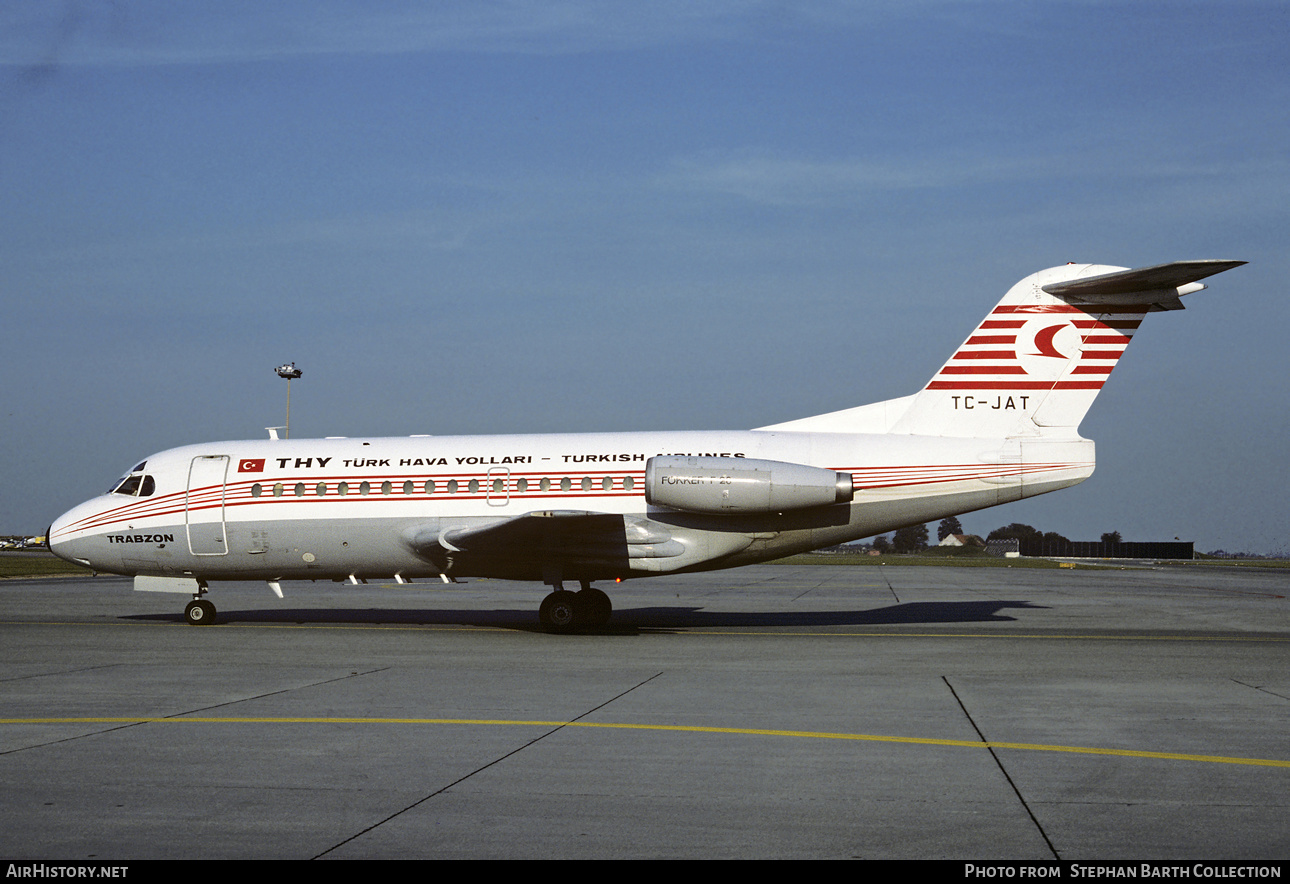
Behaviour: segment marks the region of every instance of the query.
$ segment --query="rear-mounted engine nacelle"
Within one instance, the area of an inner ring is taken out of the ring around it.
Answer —
[[[707,514],[768,513],[845,503],[853,499],[852,474],[804,465],[746,458],[661,455],[650,458],[646,465],[645,496],[648,504]]]

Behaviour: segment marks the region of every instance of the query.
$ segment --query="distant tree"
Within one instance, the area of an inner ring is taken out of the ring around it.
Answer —
[[[942,520],[938,526],[937,535],[938,541],[943,541],[949,536],[963,533],[963,529],[959,519],[955,516],[951,516]]]
[[[1117,531],[1107,532],[1102,534],[1100,539],[1103,544],[1118,544],[1122,542],[1121,534]]]
[[[892,547],[890,541],[885,534],[883,535],[879,535],[873,539],[873,549],[880,553],[885,553],[890,552]]]
[[[927,548],[929,535],[925,523],[900,529],[895,532],[893,538],[893,544],[896,552],[901,553],[913,552]]]
[[[1031,526],[1020,523],[1012,523],[1006,526],[995,529],[987,536],[987,541],[1007,539],[1015,539],[1022,540],[1040,535],[1039,531]]]
[[[1068,554],[1070,542],[1068,538],[1056,532],[1046,532],[1038,537],[1042,544],[1041,548],[1043,555],[1048,555],[1059,556]]]

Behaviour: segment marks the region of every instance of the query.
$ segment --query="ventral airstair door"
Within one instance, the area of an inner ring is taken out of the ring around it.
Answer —
[[[230,459],[228,455],[207,455],[193,458],[190,465],[186,499],[186,525],[190,552],[195,555],[226,555],[228,551],[225,524],[226,477]]]

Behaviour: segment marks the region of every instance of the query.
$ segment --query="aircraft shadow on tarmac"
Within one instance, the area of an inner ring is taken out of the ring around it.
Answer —
[[[577,634],[626,635],[690,628],[759,628],[846,627],[1012,622],[1018,618],[1001,613],[1004,609],[1043,609],[1027,601],[993,600],[979,601],[908,603],[861,611],[731,612],[713,611],[691,606],[663,606],[616,609],[610,621],[601,627],[578,630]],[[533,609],[462,610],[378,608],[295,608],[289,609],[220,610],[214,624],[242,625],[273,624],[428,626],[447,625],[483,627],[543,632]],[[182,613],[123,616],[126,620],[183,622]]]

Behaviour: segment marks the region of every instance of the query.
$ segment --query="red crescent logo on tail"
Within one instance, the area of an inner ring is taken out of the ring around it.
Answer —
[[[1066,327],[1065,323],[1045,327],[1035,335],[1034,344],[1039,352],[1029,355],[1035,355],[1065,359],[1069,358],[1056,349],[1053,340],[1057,333]]]

